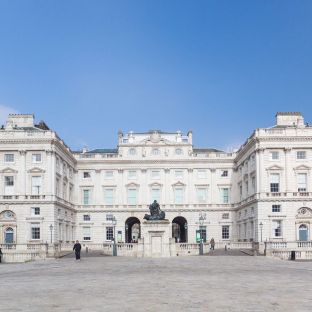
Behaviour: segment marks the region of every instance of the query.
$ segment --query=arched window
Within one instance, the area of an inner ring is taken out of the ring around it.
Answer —
[[[129,151],[129,155],[136,155],[136,149],[134,148],[130,148]]]
[[[160,155],[160,150],[158,148],[154,148],[153,150],[152,148],[152,155]]]
[[[183,152],[181,148],[178,148],[175,150],[175,154],[178,155],[182,155],[183,153]]]
[[[306,225],[305,224],[301,224],[299,227],[299,240],[302,241],[307,241],[308,239],[308,229]]]
[[[6,244],[11,244],[13,243],[14,233],[13,229],[10,227],[8,227],[5,231],[5,239],[4,239]]]

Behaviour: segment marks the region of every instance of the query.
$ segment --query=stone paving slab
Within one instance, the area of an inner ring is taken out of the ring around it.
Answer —
[[[235,312],[248,311],[253,312],[276,311],[311,311],[312,303],[312,262],[293,262],[270,259],[264,257],[236,256],[218,257],[194,256],[156,259],[146,258],[141,259],[121,257],[90,257],[77,261],[72,258],[53,259],[23,264],[10,264],[0,265],[0,278],[1,282],[0,301],[0,311],[107,311],[153,312],[158,311],[228,311]]]

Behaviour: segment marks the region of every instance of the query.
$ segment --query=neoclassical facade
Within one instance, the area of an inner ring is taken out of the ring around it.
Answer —
[[[109,242],[115,237],[118,242],[136,242],[140,236],[140,226],[151,202],[156,199],[166,213],[166,217],[172,224],[172,236],[179,242],[196,242],[201,237],[205,241],[213,237],[217,242],[232,241],[311,241],[312,203],[312,127],[305,124],[301,113],[277,113],[275,125],[270,128],[257,128],[236,153],[229,153],[209,148],[194,148],[191,130],[185,135],[180,132],[170,133],[157,130],[144,133],[118,133],[118,144],[116,149],[99,149],[74,152],[43,122],[35,124],[33,115],[9,115],[6,124],[0,130],[0,243],[14,243],[18,244],[72,242],[77,239],[87,244]]]

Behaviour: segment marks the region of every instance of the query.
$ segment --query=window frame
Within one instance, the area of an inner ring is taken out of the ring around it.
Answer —
[[[4,163],[12,163],[10,164],[15,163],[15,154],[13,153],[5,153],[4,156]],[[13,160],[11,161],[7,159],[8,156],[12,156],[13,158]]]

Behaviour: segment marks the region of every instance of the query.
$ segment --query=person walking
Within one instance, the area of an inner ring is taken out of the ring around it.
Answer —
[[[214,238],[211,238],[210,243],[211,247],[209,248],[212,250],[214,250],[215,244]]]
[[[80,257],[81,247],[82,249],[81,245],[77,239],[76,242],[74,245],[73,249],[75,252],[76,260],[80,260]]]

